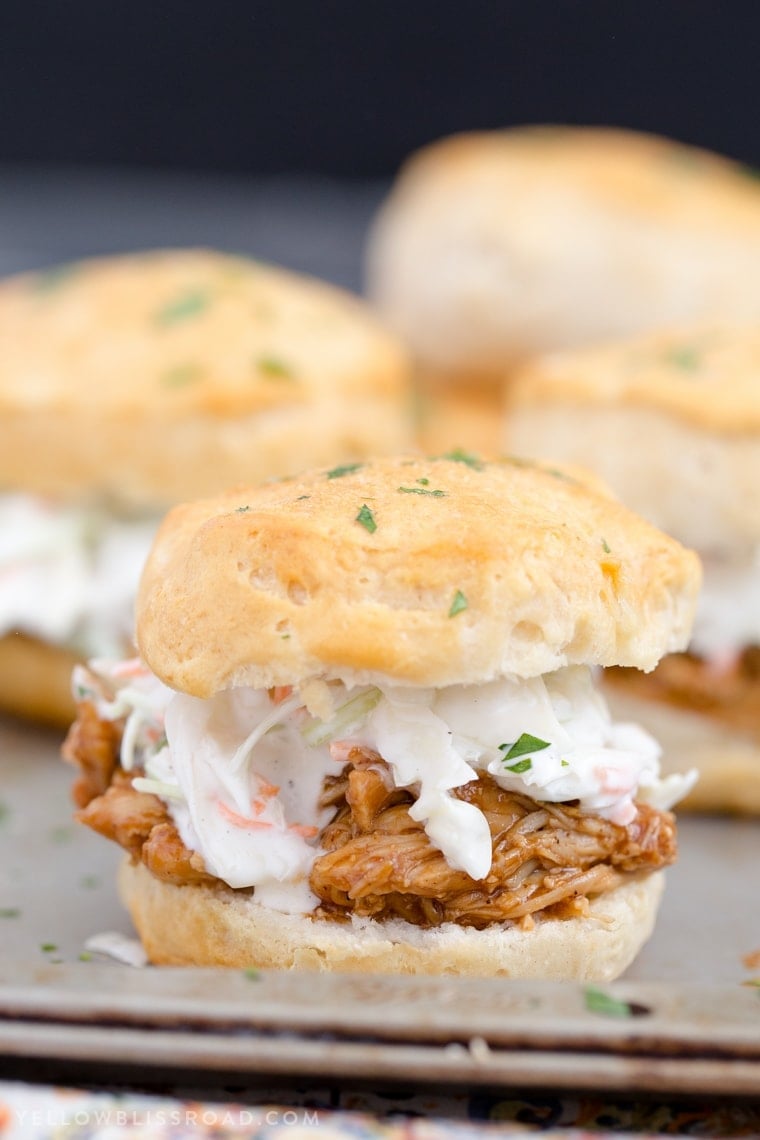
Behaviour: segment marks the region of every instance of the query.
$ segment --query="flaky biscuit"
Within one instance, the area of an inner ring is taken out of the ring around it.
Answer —
[[[677,328],[588,348],[547,354],[525,364],[508,381],[505,446],[527,455],[551,456],[561,462],[584,463],[596,471],[631,508],[701,552],[743,552],[760,543],[760,341],[758,328],[742,324],[710,323]]]
[[[498,923],[481,930],[449,924],[429,929],[401,921],[354,920],[344,924],[319,920],[303,914],[285,914],[256,904],[248,893],[200,885],[181,887],[157,879],[142,865],[125,860],[119,870],[120,895],[130,913],[151,960],[156,964],[324,970],[358,973],[433,974],[549,980],[604,981],[614,979],[629,965],[651,933],[665,881],[662,872],[634,878],[590,902],[587,916],[564,920],[538,918],[532,930],[524,930],[516,923]]]
[[[466,134],[443,140],[417,153],[404,167],[373,227],[367,255],[367,290],[393,327],[406,337],[420,362],[431,372],[492,379],[526,355],[692,319],[719,317],[756,320],[760,315],[760,185],[747,169],[719,156],[654,136],[604,128],[544,127]]]
[[[3,426],[0,453],[0,487],[69,498],[103,496],[121,507],[153,509],[245,479],[252,481],[299,470],[305,465],[396,450],[410,443],[409,363],[405,351],[356,298],[326,284],[239,257],[201,250],[169,250],[86,261],[45,273],[11,278],[0,286],[0,416]]]
[[[569,664],[629,664],[650,670],[664,653],[686,646],[700,577],[697,557],[623,508],[617,501],[564,472],[515,460],[486,463],[461,456],[440,459],[390,458],[233,492],[173,509],[164,521],[143,575],[137,605],[138,644],[149,667],[168,684],[202,698],[233,685],[286,685],[317,676],[429,686],[483,682],[505,674],[535,676]]]

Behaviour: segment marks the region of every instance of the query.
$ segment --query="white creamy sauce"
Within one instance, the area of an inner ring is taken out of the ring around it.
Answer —
[[[101,662],[78,672],[77,683],[96,698],[101,713],[122,716],[130,708],[122,751],[122,765],[144,767],[146,776],[139,786],[162,796],[186,846],[200,853],[209,872],[236,888],[255,887],[256,899],[275,909],[301,913],[317,903],[308,886],[309,871],[319,851],[315,838],[333,813],[317,806],[325,775],[338,774],[352,744],[377,752],[388,764],[395,786],[409,788],[416,799],[409,812],[452,866],[479,880],[489,873],[492,851],[488,822],[478,808],[453,797],[452,791],[487,771],[500,786],[546,802],[578,800],[582,808],[625,825],[635,816],[634,797],[665,810],[690,790],[696,774],[659,778],[659,746],[636,725],[614,723],[587,667],[572,667],[534,679],[505,678],[479,686],[453,686],[439,690],[388,687],[348,690],[339,682],[331,684],[333,717],[325,722],[316,721],[304,707],[299,692],[285,693],[278,705],[263,690],[233,689],[206,701],[169,691],[137,662],[113,666]],[[518,762],[509,759],[509,749],[528,734],[534,751],[522,749]],[[109,701],[98,695],[103,685],[116,695]]]
[[[730,659],[747,646],[760,644],[760,547],[743,561],[731,562],[707,557],[703,559],[703,585],[698,604],[690,648],[699,655],[709,659]]]
[[[157,525],[152,520],[117,520],[101,508],[63,507],[33,496],[9,492],[0,496],[0,635],[16,630],[58,645],[67,646],[86,656],[120,655],[132,641],[132,618],[135,589]]]

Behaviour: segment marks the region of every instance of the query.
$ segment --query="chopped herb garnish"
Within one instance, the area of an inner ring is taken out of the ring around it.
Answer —
[[[604,553],[609,554],[611,553],[611,549],[605,538],[602,538],[601,542]]]
[[[528,758],[521,760],[517,759],[527,754],[541,751],[550,747],[550,743],[541,740],[527,733],[523,733],[515,743],[504,743],[498,746],[500,751],[506,750],[503,760],[505,767],[511,772],[519,775],[532,769],[532,760]],[[508,764],[510,760],[518,760],[516,764]]]
[[[758,978],[752,978],[742,982],[743,986],[759,988],[760,990],[760,977]]]
[[[483,462],[479,457],[460,448],[456,448],[439,457],[444,459],[465,464],[475,470],[482,470],[484,466]]]
[[[78,956],[78,960],[84,962],[88,962],[92,960],[92,954],[88,951],[82,951]]]
[[[74,837],[74,828],[53,828],[50,832],[50,838],[54,844],[70,844],[70,843]]]
[[[260,980],[261,976],[260,971],[254,968],[245,968],[243,971],[243,975],[247,980],[252,981],[256,981]]]
[[[86,874],[80,878],[80,885],[86,889],[97,889],[101,884],[101,878],[94,874]]]
[[[521,774],[531,770],[532,768],[532,760],[528,757],[527,757],[511,765],[505,765],[510,772],[517,774]]]
[[[401,486],[397,488],[399,493],[422,495],[440,498],[447,496],[447,492],[440,489],[428,489],[424,487],[407,487]]]
[[[684,345],[671,348],[665,355],[665,359],[668,364],[685,372],[692,372],[697,370],[700,365],[700,358],[698,352],[693,346]]]
[[[273,356],[263,356],[258,359],[256,363],[258,371],[271,378],[284,379],[293,379],[294,374],[291,367],[281,359]]]
[[[417,483],[423,486],[428,486],[430,481],[428,477],[424,477],[417,480]]]
[[[58,951],[58,946],[54,943],[47,942],[40,945],[40,950],[45,953],[52,953]]]
[[[70,844],[70,843],[74,837],[74,828],[53,828],[50,832],[50,838],[54,844]]]
[[[12,919],[20,917],[21,913],[20,908],[14,907],[5,907],[0,909],[0,919]]]
[[[610,1017],[627,1018],[633,1016],[633,1010],[629,1003],[621,999],[617,998],[594,986],[587,986],[584,990],[584,1000],[585,1008],[591,1012]]]
[[[467,599],[461,590],[457,589],[453,597],[448,614],[450,619],[468,608],[468,604]]]
[[[362,468],[364,464],[360,462],[354,462],[356,463],[343,464],[332,469],[327,472],[327,478],[330,479],[341,478]]]
[[[359,523],[371,534],[377,530],[377,525],[373,513],[367,505],[363,504],[356,517],[355,521]]]
[[[291,634],[289,633],[285,633],[281,635],[281,639],[283,640],[287,640],[291,638]]]
[[[563,758],[560,762],[562,767],[566,767],[570,766],[568,761],[567,760]]]
[[[201,367],[197,364],[187,363],[170,369],[161,375],[160,380],[162,386],[169,388],[180,388],[198,382],[201,378],[203,374]]]
[[[304,494],[297,497],[296,501],[301,501],[308,500],[312,497],[308,494]]]
[[[245,513],[250,511],[250,505],[244,505],[239,507],[235,508],[235,513]]]
[[[210,297],[207,292],[199,290],[193,290],[185,293],[168,303],[156,313],[155,319],[159,325],[170,325],[197,315],[208,306]]]
[[[74,262],[64,264],[36,273],[32,278],[32,290],[37,293],[44,294],[51,292],[67,281],[79,268],[79,263]]]

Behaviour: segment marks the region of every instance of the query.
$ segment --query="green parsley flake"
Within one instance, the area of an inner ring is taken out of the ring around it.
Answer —
[[[308,494],[304,494],[297,497],[296,501],[300,501],[309,500],[312,496]]]
[[[196,289],[186,292],[168,303],[155,314],[155,320],[159,325],[168,326],[196,316],[208,307],[210,299],[208,292]]]
[[[245,513],[250,511],[251,509],[249,505],[244,505],[239,507],[235,508],[235,513]]]
[[[292,368],[286,362],[279,358],[272,356],[264,356],[257,359],[256,366],[258,371],[268,377],[275,379],[294,379],[294,374]]]
[[[49,834],[51,841],[57,844],[68,844],[73,840],[75,832],[73,827],[69,826],[60,826],[52,829]]]
[[[0,909],[0,919],[14,919],[20,917],[21,913],[20,908],[14,907],[5,907]]]
[[[602,538],[601,542],[603,550],[605,554],[611,554],[611,549],[605,538]]]
[[[700,365],[700,359],[699,354],[693,346],[685,345],[670,348],[665,355],[665,361],[673,367],[685,372],[693,372],[699,369]]]
[[[420,495],[434,497],[438,498],[447,496],[447,492],[440,489],[428,489],[424,487],[409,487],[399,486],[397,489],[399,493]]]
[[[260,980],[261,976],[260,971],[254,968],[247,968],[243,970],[243,976],[246,980],[251,981],[256,981]]]
[[[377,525],[373,513],[367,505],[363,504],[355,519],[361,525],[372,535],[377,529]]]
[[[621,1018],[630,1018],[634,1013],[629,1003],[617,998],[594,986],[587,986],[584,990],[584,1001],[585,1007],[588,1011],[610,1017]]]
[[[461,590],[457,589],[453,597],[448,614],[450,619],[468,608],[468,604],[467,599]]]
[[[344,464],[336,467],[327,472],[327,478],[330,480],[343,477],[356,471],[362,468],[365,465],[359,461],[354,463]]]
[[[80,884],[84,889],[97,889],[101,884],[101,878],[94,874],[88,874],[81,877]]]
[[[482,470],[484,466],[483,461],[477,456],[460,448],[456,448],[444,454],[440,458],[465,464],[475,470]]]
[[[501,751],[507,750],[503,758],[503,762],[508,771],[518,774],[531,770],[533,761],[529,758],[519,760],[517,759],[531,753],[538,752],[550,747],[550,743],[543,741],[538,738],[527,733],[523,733],[513,744],[505,743],[498,746]],[[512,760],[517,760],[516,764],[508,764]]]
[[[423,486],[428,486],[430,481],[429,478],[424,477],[417,480],[417,483]]]
[[[78,956],[78,960],[84,962],[88,962],[92,960],[92,954],[87,951],[82,951]]]
[[[56,952],[58,948],[57,944],[49,942],[40,944],[40,949],[42,952],[47,954]]]
[[[162,386],[168,388],[179,388],[196,383],[202,378],[203,372],[200,366],[196,364],[188,363],[170,369],[161,375],[160,380]]]
[[[34,274],[31,283],[31,287],[34,292],[40,294],[47,294],[56,290],[70,279],[79,268],[79,263],[74,262],[60,265]]]

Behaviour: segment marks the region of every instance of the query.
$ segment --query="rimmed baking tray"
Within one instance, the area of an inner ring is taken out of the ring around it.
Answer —
[[[746,961],[760,946],[760,896],[756,871],[760,832],[751,820],[682,818],[680,862],[671,872],[657,932],[623,981],[604,987],[447,978],[403,978],[221,970],[140,969],[81,957],[87,938],[106,929],[132,933],[112,886],[118,851],[71,822],[68,791],[73,773],[59,761],[56,735],[5,723],[0,735],[0,1058],[65,1066],[102,1064],[144,1071],[205,1072],[212,1083],[222,1073],[282,1079],[345,1080],[506,1088],[597,1089],[668,1093],[753,1095],[760,1091],[760,989],[748,984],[757,973]]]

